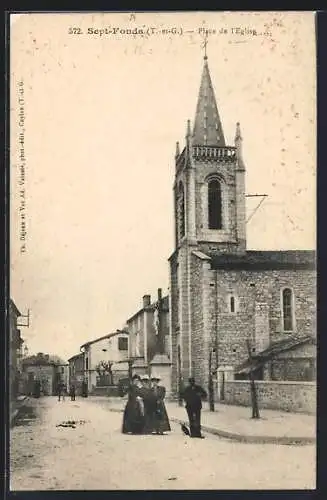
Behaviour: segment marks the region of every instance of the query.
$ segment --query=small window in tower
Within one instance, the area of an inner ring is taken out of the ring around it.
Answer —
[[[282,293],[282,304],[283,326],[283,330],[286,331],[293,331],[293,294],[291,289],[289,288],[285,288]]]
[[[235,313],[235,298],[236,297],[232,296],[230,298],[230,311],[231,313]]]
[[[222,229],[222,210],[221,189],[221,185],[218,179],[211,179],[208,184],[208,225],[209,229]]]

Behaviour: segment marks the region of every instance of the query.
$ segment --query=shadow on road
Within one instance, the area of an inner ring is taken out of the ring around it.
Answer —
[[[35,408],[31,405],[27,404],[20,408],[20,409],[14,423],[14,426],[25,426],[30,425],[30,423],[34,421],[37,417]]]

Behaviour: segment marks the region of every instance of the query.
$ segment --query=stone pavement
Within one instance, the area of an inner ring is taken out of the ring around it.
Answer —
[[[260,411],[260,419],[251,419],[252,412],[251,408],[238,406],[219,404],[215,403],[215,412],[208,411],[208,403],[204,403],[204,407],[202,413],[202,429],[206,432],[227,438],[242,442],[255,443],[270,443],[290,445],[293,444],[314,444],[316,441],[316,417],[312,415],[285,412],[265,409]],[[188,422],[185,408],[180,406],[176,403],[167,401],[166,404],[167,411],[170,419],[176,422]],[[108,406],[111,411],[122,411],[126,402],[126,398],[113,398],[93,396],[89,396],[90,401],[99,399],[106,399],[108,402]]]

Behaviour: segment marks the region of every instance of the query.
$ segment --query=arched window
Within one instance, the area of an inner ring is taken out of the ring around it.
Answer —
[[[292,331],[293,329],[293,293],[291,289],[289,288],[285,288],[282,293],[282,301],[283,323],[283,327],[284,331]]]
[[[185,236],[185,205],[184,188],[182,183],[179,184],[178,197],[178,214],[179,222],[178,220],[179,226],[179,233],[181,239]]]
[[[228,295],[227,299],[227,303],[228,311],[229,313],[233,314],[238,312],[238,300],[236,295],[232,292],[232,293]]]
[[[222,208],[221,189],[221,185],[218,179],[213,179],[208,182],[208,225],[209,229],[222,229]]]

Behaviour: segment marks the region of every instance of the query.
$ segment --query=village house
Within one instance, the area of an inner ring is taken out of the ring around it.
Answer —
[[[87,382],[89,393],[95,392],[97,387],[101,387],[111,385],[116,385],[121,378],[127,377],[128,371],[127,361],[129,356],[129,338],[128,333],[122,330],[117,331],[103,336],[85,343],[80,348],[83,354],[84,364],[84,377]],[[104,367],[110,365],[110,373],[104,370]]]
[[[9,349],[9,382],[10,386],[9,391],[10,397],[10,401],[13,401],[19,394],[20,383],[22,366],[21,367],[22,353],[22,346],[24,341],[21,337],[21,332],[17,325],[18,319],[21,315],[21,314],[17,307],[12,299],[10,299],[9,304],[9,342],[10,340]]]
[[[75,386],[76,394],[81,394],[82,386],[84,379],[85,374],[84,373],[84,352],[80,352],[80,353],[75,355],[68,359],[69,369],[69,386],[73,385]]]
[[[216,377],[216,399],[229,403],[249,404],[249,392],[248,381],[241,380],[252,370],[260,388],[260,401],[263,406],[303,411],[314,408],[315,395],[316,331],[315,319],[316,309],[316,285],[315,252],[310,250],[264,251],[247,249],[246,240],[245,179],[246,167],[242,151],[241,125],[237,122],[234,145],[230,145],[226,142],[210,75],[207,57],[205,56],[201,82],[193,128],[188,120],[185,146],[181,151],[177,142],[175,161],[174,200],[175,230],[175,248],[170,260],[171,329],[172,343],[172,390],[176,396],[181,386],[192,374],[200,384],[208,387],[209,371]],[[248,363],[249,355],[255,357]]]
[[[169,319],[169,295],[162,297],[162,290],[158,288],[158,297],[156,301],[151,302],[151,295],[144,295],[143,300],[142,307],[136,312],[126,321],[130,339],[130,348],[129,355],[131,359],[134,359],[133,366],[133,372],[142,375],[146,373],[150,375],[151,371],[160,373],[163,383],[170,394],[171,386],[171,349]]]
[[[58,389],[59,383],[63,383],[68,391],[68,378],[69,374],[68,369],[68,364],[56,355],[45,354],[40,352],[36,355],[29,356],[23,359],[22,364],[25,387],[25,392],[28,396],[33,394],[36,380],[40,382],[41,395],[50,396],[58,394]]]

